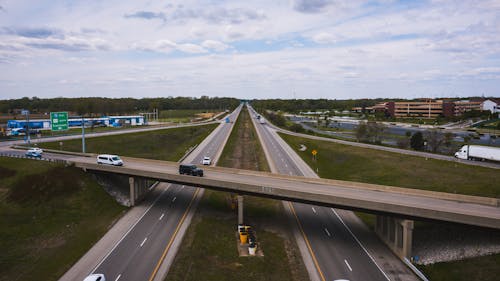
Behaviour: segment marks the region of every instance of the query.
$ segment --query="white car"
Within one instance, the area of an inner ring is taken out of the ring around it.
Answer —
[[[40,148],[36,147],[32,148],[31,147],[28,151],[37,153],[42,154],[43,152],[44,151]]]
[[[202,164],[205,165],[209,165],[211,164],[211,160],[210,157],[206,156],[205,156],[202,161]]]
[[[106,280],[104,274],[92,274],[88,276],[82,281],[104,281]]]
[[[123,162],[120,158],[119,156],[115,155],[102,154],[97,156],[97,164],[107,164],[117,166],[123,166]]]

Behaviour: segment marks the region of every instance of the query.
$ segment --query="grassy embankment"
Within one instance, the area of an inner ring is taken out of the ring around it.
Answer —
[[[113,221],[117,219],[125,208],[119,205],[88,175],[78,168],[66,168],[62,166],[45,162],[22,159],[0,158],[0,233],[0,280],[56,280],[94,244],[107,230]]]
[[[499,198],[500,194],[500,174],[498,170],[449,162],[412,156],[344,145],[330,142],[313,140],[288,135],[279,134],[314,170],[318,169],[320,177],[403,187]],[[500,268],[498,264],[500,254],[490,256],[468,259],[463,261],[443,263],[420,267],[431,280],[474,280],[495,280],[500,274]],[[442,228],[439,224],[422,222],[415,222],[415,231],[434,231],[438,233]],[[372,214],[356,213],[373,229],[375,219]],[[311,154],[311,149],[315,149],[319,152],[317,161],[313,161]],[[307,146],[307,150],[303,152],[297,150],[300,144]],[[455,231],[461,231],[460,227],[448,226]],[[461,229],[468,232],[468,229]],[[475,276],[482,276],[476,279]]]
[[[210,125],[187,127],[167,129],[154,131],[93,138],[86,139],[86,151],[96,153],[108,153],[134,157],[164,160],[176,161],[182,157],[189,148],[201,142],[218,124],[210,124]],[[63,141],[62,150],[71,151],[81,152],[81,139]],[[56,149],[61,149],[59,142],[51,142],[38,145],[43,148]]]
[[[102,236],[125,209],[117,204],[90,176],[79,169],[69,168],[46,162],[21,159],[0,158],[0,242],[0,280],[56,280],[68,269]],[[176,161],[185,153],[186,149],[198,143],[214,129],[216,125],[190,127],[144,133],[87,139],[88,150],[92,152],[110,152],[122,155]],[[64,148],[68,150],[80,151],[81,140],[65,141]],[[59,143],[48,143],[42,147],[58,148]]]
[[[230,198],[228,193],[206,190],[196,215],[183,242],[182,246],[167,277],[167,281],[183,280],[307,280],[308,276],[302,263],[299,252],[287,226],[286,219],[279,201],[246,196],[244,200],[245,208],[245,222],[251,225],[257,232],[257,237],[265,257],[239,257],[237,249],[235,232],[237,221],[237,211],[231,209]],[[266,161],[247,111],[242,110],[218,164],[227,167],[261,170],[268,170]]]

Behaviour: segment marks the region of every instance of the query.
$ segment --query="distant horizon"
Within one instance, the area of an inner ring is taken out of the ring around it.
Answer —
[[[500,99],[500,97],[490,96],[477,96],[455,97],[449,97],[431,98],[427,97],[417,98],[406,98],[402,97],[390,98],[381,97],[363,98],[338,99],[320,98],[266,98],[252,99],[224,96],[210,97],[206,96],[211,99],[216,98],[222,98],[235,99],[248,101],[257,100],[329,100],[331,101],[336,100],[340,101],[355,100],[423,100],[427,99],[434,100],[454,100],[458,99],[462,100],[479,99]],[[34,98],[51,100],[52,99],[90,99],[94,98],[99,99],[133,99],[137,100],[146,99],[171,99],[182,98],[201,99],[204,97],[180,96],[158,97],[143,97],[139,98],[131,97],[106,97],[92,96],[70,97],[51,97],[47,98],[34,96],[32,97],[21,97],[17,98],[7,99],[0,98],[0,101],[16,100],[20,100],[26,98],[30,100]]]
[[[500,97],[500,37],[497,30],[500,25],[500,2],[495,0],[469,1],[386,0],[360,1],[329,0],[241,1],[174,0],[167,3],[161,0],[143,2],[118,0],[101,1],[89,0],[59,1],[41,0],[35,3],[28,1],[0,1],[0,100],[36,96],[41,98],[72,97],[152,98],[174,96],[197,97],[203,96],[260,99],[271,97],[285,99],[404,99],[485,96]]]

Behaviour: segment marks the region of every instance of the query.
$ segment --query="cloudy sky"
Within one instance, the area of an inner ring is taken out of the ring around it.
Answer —
[[[227,96],[242,98],[317,98],[344,99],[348,98],[401,97],[405,98],[470,96],[475,95],[500,96],[500,0],[359,1],[355,0],[254,0],[250,1],[198,0],[167,1],[85,0],[0,0],[0,99],[23,97],[60,97],[103,96],[108,97]]]

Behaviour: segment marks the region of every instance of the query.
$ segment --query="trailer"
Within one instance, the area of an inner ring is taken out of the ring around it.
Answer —
[[[500,161],[500,148],[494,147],[474,145],[464,145],[460,150],[455,153],[455,157],[460,159],[473,160],[481,160]]]

